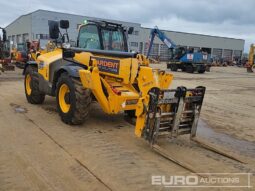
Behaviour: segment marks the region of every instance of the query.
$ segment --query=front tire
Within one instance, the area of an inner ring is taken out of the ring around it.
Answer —
[[[136,118],[136,114],[135,116],[136,110],[125,110],[124,112],[128,117],[132,118]]]
[[[63,122],[67,124],[76,125],[82,124],[87,118],[89,113],[89,107],[92,100],[91,95],[91,91],[88,89],[83,88],[83,87],[79,79],[77,79],[69,77],[67,73],[63,73],[60,77],[57,84],[57,92],[56,94],[57,106],[59,114]]]
[[[171,71],[175,71],[175,73],[178,69],[177,65],[176,64],[172,64],[171,67]]]
[[[32,104],[41,104],[44,102],[45,98],[45,94],[39,90],[39,78],[37,74],[37,68],[32,66],[28,66],[25,71],[24,88],[25,86],[25,94],[28,102]]]

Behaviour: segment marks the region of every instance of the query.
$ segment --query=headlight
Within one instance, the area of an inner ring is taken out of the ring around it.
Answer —
[[[44,62],[42,61],[40,61],[38,67],[38,69],[43,69],[44,67]]]

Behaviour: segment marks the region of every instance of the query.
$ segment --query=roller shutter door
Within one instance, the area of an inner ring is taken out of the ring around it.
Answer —
[[[212,54],[213,57],[221,58],[222,56],[222,49],[220,49],[214,48]]]
[[[23,41],[22,40],[22,36],[21,35],[17,35],[16,39],[17,37],[17,43],[22,43]]]
[[[144,51],[145,56],[146,55],[148,50],[149,44],[147,41],[145,44]]]
[[[241,57],[242,55],[242,51],[240,50],[234,50],[233,56],[236,57]]]
[[[28,33],[26,33],[22,35],[23,42],[25,42],[29,40],[29,36]]]
[[[160,61],[168,61],[170,58],[170,51],[168,47],[164,44],[161,44],[160,47]]]
[[[157,57],[159,54],[159,44],[153,44],[151,49],[150,56],[152,58],[157,58]],[[145,48],[144,52],[145,56],[147,54],[149,46],[147,42]]]
[[[223,58],[233,59],[232,58],[232,53],[233,51],[229,49],[224,49],[223,54]]]
[[[143,51],[143,42],[140,42],[139,47],[139,53],[141,53],[142,55]]]

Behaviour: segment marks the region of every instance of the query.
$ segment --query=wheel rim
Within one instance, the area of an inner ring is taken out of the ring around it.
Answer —
[[[31,95],[32,91],[30,84],[31,82],[31,77],[28,73],[27,75],[26,78],[25,82],[26,80],[25,84],[26,82],[26,93],[29,95]]]
[[[67,95],[69,95],[70,91],[69,87],[65,84],[62,84],[60,88],[58,97],[59,101],[60,109],[61,107],[62,112],[66,113],[68,112],[70,108],[70,104],[68,103],[66,99]]]

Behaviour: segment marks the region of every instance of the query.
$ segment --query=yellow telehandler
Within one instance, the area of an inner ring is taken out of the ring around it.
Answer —
[[[246,68],[247,66],[247,72],[249,73],[253,73],[253,68],[255,68],[255,62],[254,64],[255,59],[254,61],[255,46],[254,44],[251,44],[250,47],[248,61]]]
[[[205,87],[197,87],[193,89],[182,87],[175,89],[168,89],[173,79],[173,75],[158,69],[152,69],[149,65],[149,61],[144,55],[128,52],[127,34],[132,32],[133,28],[126,28],[119,24],[103,21],[87,21],[79,27],[79,32],[76,47],[70,47],[68,43],[69,39],[67,31],[69,23],[66,19],[59,22],[49,22],[49,29],[50,38],[55,40],[57,47],[53,51],[40,55],[36,61],[31,61],[26,64],[23,74],[25,75],[24,86],[25,84],[25,94],[29,103],[36,104],[43,104],[45,95],[56,96],[57,108],[60,116],[63,122],[74,125],[83,123],[88,116],[90,104],[93,98],[98,102],[104,112],[108,114],[116,114],[124,111],[131,117],[136,117],[136,121],[135,132],[136,136],[145,138],[152,146],[156,144],[157,140],[160,136],[168,136],[171,138],[188,133],[191,137],[195,137],[200,113],[205,93]],[[60,28],[65,29],[65,33],[60,33]]]

